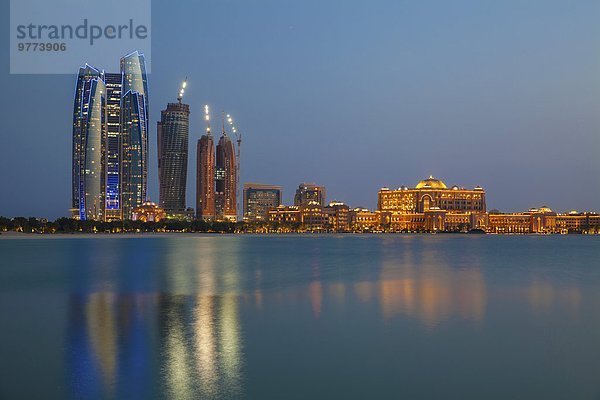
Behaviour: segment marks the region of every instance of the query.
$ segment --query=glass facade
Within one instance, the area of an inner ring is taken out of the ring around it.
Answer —
[[[186,192],[189,134],[189,118],[190,110],[189,105],[180,103],[168,103],[166,110],[161,111],[161,120],[157,124],[158,165],[159,177],[160,205],[170,216],[184,217],[186,210]]]
[[[133,209],[143,204],[147,198],[148,152],[148,134],[149,130],[148,111],[148,97],[147,80],[144,59],[143,55],[135,51],[121,59],[122,90],[121,105],[121,173],[120,179],[121,185],[121,205],[124,219],[131,219]]]
[[[106,220],[121,219],[120,200],[120,114],[121,88],[121,73],[105,73],[105,80],[107,95],[106,117],[107,121],[106,160]]]
[[[72,202],[73,216],[80,219],[109,220],[130,219],[134,208],[143,204],[147,200],[148,144],[148,97],[146,73],[143,55],[135,52],[121,58],[121,73],[107,73],[87,65],[79,69],[75,93],[73,117]]]
[[[252,221],[255,220],[268,220],[268,211],[276,208],[282,204],[282,194],[280,186],[246,183],[244,186],[244,220]]]
[[[104,196],[105,192],[104,171],[104,160],[106,137],[106,88],[103,73],[88,65],[79,69],[74,104],[73,129],[73,166],[72,174],[73,188],[72,207],[77,213],[79,220],[100,220],[104,218]]]

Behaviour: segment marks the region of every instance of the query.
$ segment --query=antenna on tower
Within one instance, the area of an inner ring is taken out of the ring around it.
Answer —
[[[179,103],[181,103],[185,90],[185,89],[187,85],[187,76],[184,81],[183,81],[179,92],[178,97],[177,99]]]
[[[207,127],[206,130],[206,131],[209,136],[211,132],[210,125],[210,121],[209,106],[207,105],[205,105],[205,119]]]

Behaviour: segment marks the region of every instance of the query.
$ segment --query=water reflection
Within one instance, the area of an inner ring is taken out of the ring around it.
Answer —
[[[238,313],[238,298],[233,296],[200,296],[196,297],[176,296],[162,299],[161,303],[166,317],[161,328],[164,365],[164,377],[169,398],[211,398],[224,393],[234,397],[241,393],[241,381],[240,377],[242,365],[241,340]]]
[[[121,295],[105,292],[70,297],[69,339],[70,355],[68,362],[72,394],[76,397],[111,397],[123,398],[132,393],[151,393],[159,387],[164,387],[170,398],[209,398],[226,393],[234,397],[241,393],[242,353],[242,340],[239,323],[238,297],[233,295],[218,296],[152,295]],[[155,373],[164,379],[164,385],[154,382]]]
[[[313,316],[316,320],[320,317],[322,309],[323,297],[323,291],[322,286],[320,281],[313,281],[309,286],[308,292],[312,308]]]
[[[362,301],[368,301],[374,293],[378,294],[382,315],[387,320],[399,314],[418,318],[427,328],[433,328],[454,316],[466,320],[478,322],[484,318],[487,299],[487,293],[485,281],[477,254],[473,253],[463,260],[454,259],[450,265],[446,253],[440,251],[439,247],[427,245],[422,249],[409,242],[404,245],[400,251],[393,249],[385,250],[378,283],[360,282],[355,285],[356,292]]]
[[[73,397],[121,397],[133,393],[149,393],[147,382],[151,380],[152,373],[149,362],[151,350],[151,337],[157,333],[151,327],[157,315],[156,296],[144,294],[134,295],[116,295],[111,292],[97,292],[84,295],[71,295],[69,299],[69,321],[67,341],[69,348],[67,363]],[[128,385],[120,385],[124,381]]]
[[[573,285],[555,284],[548,281],[535,278],[532,282],[528,290],[529,302],[533,313],[538,315],[542,314],[547,315],[555,312],[557,306],[562,306],[567,308],[571,315],[578,314],[582,300],[581,288]]]
[[[320,362],[330,370],[340,367],[335,362],[354,352],[356,360],[372,355],[374,365],[383,359],[378,372],[393,371],[403,360],[390,350],[399,338],[418,348],[424,332],[430,344],[439,339],[438,348],[445,348],[444,336],[450,329],[465,335],[489,335],[490,342],[498,341],[489,327],[519,316],[526,326],[539,316],[562,323],[569,316],[579,313],[590,296],[576,274],[564,275],[561,269],[536,268],[533,260],[524,255],[517,267],[497,255],[495,246],[480,248],[482,241],[461,242],[432,237],[396,237],[292,239],[241,237],[164,238],[151,243],[85,243],[86,251],[77,250],[78,257],[70,272],[69,305],[66,365],[69,389],[75,398],[229,398],[252,397],[252,382],[262,381],[267,389],[274,383],[269,378],[283,372],[270,365],[290,357],[311,364],[313,357],[323,357]],[[426,347],[411,356],[428,353]],[[409,372],[416,364],[407,363]]]

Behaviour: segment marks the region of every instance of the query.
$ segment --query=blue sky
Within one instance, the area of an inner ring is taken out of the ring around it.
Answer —
[[[203,132],[202,107],[207,102],[216,114],[223,109],[234,115],[244,136],[242,151],[242,180],[284,185],[284,200],[290,203],[296,186],[303,180],[327,185],[328,198],[342,200],[353,206],[376,207],[377,190],[382,186],[412,185],[431,174],[451,184],[486,187],[489,207],[513,212],[545,204],[558,211],[577,209],[600,210],[600,1],[480,1],[255,1],[213,0],[205,1],[152,2],[152,73],[149,78],[151,129],[150,197],[158,200],[156,160],[156,122],[167,102],[175,101],[180,81],[187,75],[189,84],[185,99],[191,106],[190,169],[187,205],[194,206],[195,142]],[[0,171],[0,215],[33,215],[53,217],[67,215],[71,196],[71,117],[76,64],[71,75],[9,75],[8,0],[0,0],[4,23],[0,29],[5,45],[0,47],[0,109],[2,113]],[[101,68],[117,71],[119,60],[108,60]]]

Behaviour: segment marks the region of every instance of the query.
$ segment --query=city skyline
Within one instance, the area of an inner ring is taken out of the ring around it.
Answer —
[[[206,5],[207,22],[186,25],[199,5],[179,4],[169,7],[156,3],[153,26],[153,30],[162,40],[155,44],[150,82],[152,99],[149,120],[157,121],[162,106],[173,99],[173,88],[187,75],[193,88],[186,102],[191,105],[190,140],[194,144],[202,132],[201,106],[207,104],[234,112],[244,132],[248,133],[240,182],[259,181],[275,183],[289,189],[284,191],[284,203],[291,204],[292,188],[302,181],[317,181],[327,187],[330,197],[374,209],[377,199],[373,194],[382,186],[405,183],[430,174],[444,176],[447,181],[487,187],[490,206],[505,211],[519,211],[544,203],[557,210],[598,210],[600,179],[595,153],[600,144],[600,122],[596,111],[600,106],[600,66],[594,50],[599,28],[593,18],[600,10],[594,2],[563,3],[534,1],[526,5],[508,2],[500,4],[408,5],[383,2],[379,5],[305,3],[294,16],[284,7],[271,3],[259,12],[241,3]],[[6,215],[64,216],[69,199],[70,145],[68,104],[72,102],[74,76],[8,76],[8,49],[1,49],[4,70],[0,79],[8,93],[34,92],[43,94],[47,101],[36,112],[36,118],[27,118],[24,111],[30,109],[26,97],[3,98],[3,106],[10,117],[4,141],[11,152],[0,160],[5,187],[18,188],[13,196],[0,200],[0,211]],[[150,128],[149,199],[159,201],[154,126]],[[200,42],[201,52],[191,52],[189,40],[176,40],[166,17],[175,16],[182,20],[180,37],[199,35],[208,39]],[[237,23],[221,34],[216,34],[227,16]],[[188,201],[194,197],[193,177],[188,176]],[[103,68],[117,70],[116,61],[107,61]],[[365,17],[363,28],[355,30],[357,19]],[[338,13],[345,17],[331,21],[327,16]],[[188,169],[193,170],[196,161],[190,156]],[[212,60],[200,63],[197,53]],[[384,5],[390,12],[383,15],[379,12]],[[457,27],[454,20],[468,21]],[[45,193],[43,201],[36,194]]]

